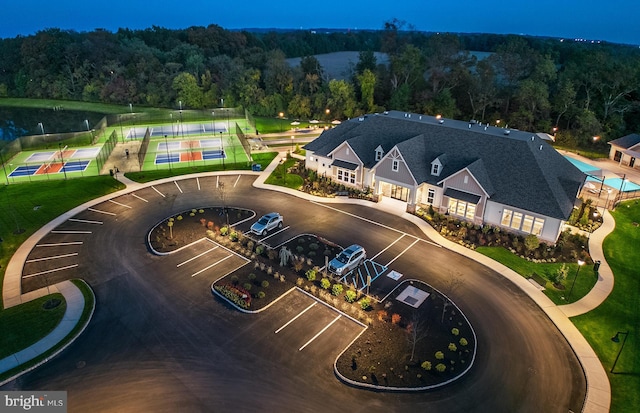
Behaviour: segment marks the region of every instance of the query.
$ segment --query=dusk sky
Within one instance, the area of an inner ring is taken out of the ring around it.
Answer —
[[[351,1],[324,0],[315,2],[286,0],[270,1],[246,0],[221,1],[205,0],[173,1],[112,0],[106,1],[71,0],[6,0],[0,12],[0,37],[5,38],[33,34],[40,30],[54,27],[66,30],[89,31],[99,28],[115,31],[119,28],[144,29],[154,25],[172,29],[216,24],[226,29],[255,28],[277,28],[312,29],[316,28],[381,29],[384,22],[393,18],[406,21],[418,30],[440,32],[508,33],[559,37],[568,39],[581,38],[640,45],[640,0],[531,0],[527,1],[491,0],[478,1],[464,0],[437,1],[421,0],[391,1],[387,0]]]

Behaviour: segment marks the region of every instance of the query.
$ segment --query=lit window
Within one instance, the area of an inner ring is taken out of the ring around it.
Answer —
[[[508,209],[504,209],[503,212],[503,216],[501,221],[501,225],[504,226],[510,226],[512,217],[513,215],[513,211]]]
[[[476,205],[474,204],[469,203],[468,205],[467,203],[467,207],[465,215],[466,218],[472,220],[476,217],[475,216]]]
[[[534,221],[532,234],[539,236],[542,234],[542,230],[545,222],[545,220],[541,218],[535,218],[535,221]]]
[[[456,210],[457,200],[452,198],[449,199],[448,210],[449,214],[455,214]]]
[[[520,229],[520,227],[522,220],[523,214],[518,212],[514,212],[513,217],[511,224],[511,228],[516,229]]]
[[[399,169],[399,161],[397,160],[393,160],[392,163],[392,170],[397,172]]]
[[[530,233],[532,229],[534,218],[534,217],[527,215],[525,215],[524,218],[522,226],[522,231],[528,233]]]
[[[435,197],[435,190],[433,189],[429,189],[427,195],[427,203],[429,204],[433,204]]]
[[[464,216],[465,214],[466,206],[466,202],[460,201],[458,201],[456,215],[460,216]]]

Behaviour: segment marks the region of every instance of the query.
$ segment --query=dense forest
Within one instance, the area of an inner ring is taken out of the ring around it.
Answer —
[[[275,116],[282,111],[289,118],[311,119],[346,118],[387,109],[405,110],[460,119],[474,119],[531,131],[558,132],[558,139],[568,146],[588,145],[595,136],[602,136],[604,142],[640,130],[640,50],[629,46],[547,38],[482,34],[444,34],[419,32],[408,29],[402,21],[390,20],[378,31],[230,31],[215,25],[174,30],[157,27],[141,30],[75,32],[48,28],[31,36],[0,39],[0,97],[48,98],[165,107],[201,108],[243,106],[257,116]],[[359,58],[346,80],[329,79],[314,55],[337,51],[359,51]],[[373,51],[388,54],[388,65],[377,62]],[[290,67],[285,60],[290,57],[302,57],[298,67]]]

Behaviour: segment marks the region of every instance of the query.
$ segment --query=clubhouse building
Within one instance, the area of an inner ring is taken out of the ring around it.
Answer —
[[[307,167],[348,186],[365,189],[369,186],[377,197],[389,197],[405,203],[407,212],[414,212],[418,207],[427,208],[430,204],[437,211],[481,225],[487,224],[504,228],[522,234],[535,234],[540,240],[552,243],[556,241],[571,213],[586,176],[535,133],[495,127],[473,121],[467,122],[397,111],[390,111],[351,119],[327,131],[305,146]]]

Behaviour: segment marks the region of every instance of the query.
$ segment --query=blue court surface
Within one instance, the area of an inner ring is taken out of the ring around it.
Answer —
[[[69,161],[64,163],[64,165],[60,164],[45,164],[25,165],[17,167],[7,175],[10,177],[19,177],[39,175],[78,172],[82,172],[87,169],[91,161],[89,160],[84,160],[80,161]]]

